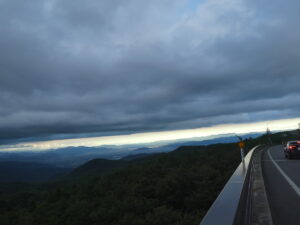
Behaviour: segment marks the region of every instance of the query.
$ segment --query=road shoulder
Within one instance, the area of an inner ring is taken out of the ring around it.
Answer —
[[[267,196],[263,177],[261,165],[261,159],[262,151],[264,151],[264,149],[259,149],[254,153],[253,157],[252,166],[253,183],[252,202],[252,213],[251,220],[253,225],[273,225],[272,217],[270,208]]]

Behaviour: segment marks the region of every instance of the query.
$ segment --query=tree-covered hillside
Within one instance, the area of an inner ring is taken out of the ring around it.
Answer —
[[[221,144],[205,147],[182,147],[174,152],[150,156],[139,160],[135,160],[127,166],[102,175],[84,176],[73,182],[61,183],[39,192],[28,192],[9,195],[3,192],[0,197],[0,224],[17,224],[28,225],[37,224],[41,225],[45,224],[84,225],[90,224],[109,225],[162,225],[175,224],[179,225],[198,224],[240,161],[238,147],[234,144]]]

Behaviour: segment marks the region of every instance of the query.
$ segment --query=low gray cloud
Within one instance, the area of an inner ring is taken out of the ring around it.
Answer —
[[[0,5],[0,135],[1,139],[67,134],[74,135],[127,133],[145,131],[155,131],[208,126],[221,123],[247,122],[297,117],[299,112],[300,82],[300,32],[297,25],[300,16],[297,10],[300,3],[294,0],[285,3],[275,0],[271,4],[264,0],[201,0],[195,5],[195,1],[169,0],[140,1],[134,0],[95,1],[97,0],[79,1],[36,0],[29,3],[12,0],[1,0]]]

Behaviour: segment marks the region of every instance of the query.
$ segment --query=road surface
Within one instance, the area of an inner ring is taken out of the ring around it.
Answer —
[[[300,159],[295,159],[289,160],[284,157],[283,146],[276,146],[266,149],[262,152],[262,168],[266,190],[274,225],[300,225]]]

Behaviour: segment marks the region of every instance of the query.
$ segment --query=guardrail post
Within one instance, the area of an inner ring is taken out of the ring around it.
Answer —
[[[245,163],[244,160],[244,148],[240,148],[241,158],[241,162],[242,160],[243,164]]]

